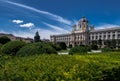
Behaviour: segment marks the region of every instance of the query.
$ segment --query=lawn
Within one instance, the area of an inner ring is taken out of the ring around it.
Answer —
[[[99,81],[104,80],[104,76],[103,72],[106,71],[112,70],[112,68],[118,68],[120,65],[120,54],[119,52],[116,52],[112,53],[105,53],[95,54],[77,55],[39,55],[24,57],[3,56],[0,57],[0,81]]]

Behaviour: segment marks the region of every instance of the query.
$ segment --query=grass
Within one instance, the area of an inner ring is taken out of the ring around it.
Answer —
[[[112,69],[114,66],[115,68],[120,66],[120,54],[119,52],[115,52],[113,53],[107,53],[95,54],[77,55],[39,55],[24,57],[19,57],[5,56],[1,56],[0,59],[0,81],[98,81],[99,79],[103,79],[102,75],[102,71],[109,69]]]

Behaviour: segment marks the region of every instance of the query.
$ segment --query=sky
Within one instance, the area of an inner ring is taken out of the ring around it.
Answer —
[[[0,33],[6,33],[16,35],[14,36],[27,37],[34,38],[35,32],[37,32],[38,30],[40,37],[41,35],[41,39],[49,39],[50,37],[50,35],[62,34],[69,33],[72,31],[72,27],[73,25],[78,23],[78,22],[83,16],[87,18],[89,22],[89,25],[94,25],[96,29],[107,28],[116,27],[120,27],[120,0],[0,0]]]

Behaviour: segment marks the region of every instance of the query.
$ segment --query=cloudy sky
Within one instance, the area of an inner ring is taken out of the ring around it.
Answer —
[[[48,38],[49,40],[49,36],[55,34],[60,34],[67,33],[71,32],[72,28],[73,25],[78,22],[81,17],[84,16],[89,20],[89,24],[92,25],[94,24],[96,28],[96,29],[101,28],[115,27],[119,27],[120,25],[120,0],[0,0],[0,33],[9,33],[13,34],[17,36],[25,37],[29,37],[33,38],[36,31],[39,31],[41,38]]]

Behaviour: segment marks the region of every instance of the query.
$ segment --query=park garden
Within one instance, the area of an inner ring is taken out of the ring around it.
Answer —
[[[55,45],[51,43],[41,42],[43,41],[38,41],[31,43],[26,43],[22,41],[10,41],[9,38],[5,37],[1,38],[3,39],[0,38],[2,40],[4,39],[4,41],[0,42],[0,81],[120,81],[120,76],[119,78],[120,72],[120,54],[119,49],[105,48],[101,48],[102,52],[100,53],[88,53],[92,48],[88,46],[80,45],[82,46],[76,46],[73,48],[67,48],[65,44],[66,43],[59,43]],[[68,52],[70,53],[67,55],[58,55],[57,53],[60,51],[66,50],[69,49]]]

